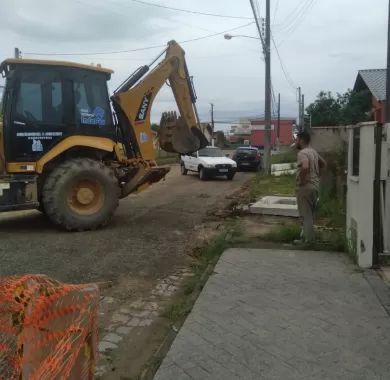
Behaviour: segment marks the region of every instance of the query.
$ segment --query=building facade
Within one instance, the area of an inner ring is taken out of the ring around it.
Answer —
[[[278,120],[271,120],[271,142],[272,146],[283,145],[291,145],[293,142],[293,136],[295,125],[295,118],[280,118],[280,126],[278,132]],[[252,146],[260,147],[264,147],[265,141],[265,128],[264,119],[250,119],[251,125],[251,136],[250,141]]]

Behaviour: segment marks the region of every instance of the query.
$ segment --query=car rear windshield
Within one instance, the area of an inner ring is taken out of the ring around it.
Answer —
[[[238,151],[236,152],[243,153],[241,152],[248,153],[252,153],[256,154],[257,153],[257,149],[245,148],[240,148],[236,150]]]
[[[221,149],[217,148],[205,148],[199,151],[199,156],[202,157],[223,157],[224,155]]]

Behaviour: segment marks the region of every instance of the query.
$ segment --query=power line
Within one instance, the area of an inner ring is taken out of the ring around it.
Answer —
[[[296,86],[290,75],[285,67],[282,59],[277,46],[274,39],[273,34],[271,34],[272,41],[276,51],[280,65],[281,67],[287,82],[292,89],[294,89],[294,94],[296,90]]]
[[[202,12],[185,9],[178,8],[166,6],[164,5],[146,1],[140,0],[130,0],[130,1],[141,4],[170,10],[175,11],[206,16],[235,19],[252,19],[252,17],[238,16],[227,15],[211,13]]]
[[[277,32],[282,32],[286,35],[291,35],[299,26],[304,20],[308,12],[310,11],[314,4],[316,0],[307,0],[300,9],[299,11],[296,15],[291,21],[291,22],[277,30],[279,31]]]
[[[124,50],[117,51],[95,52],[84,52],[62,53],[53,53],[31,52],[23,52],[24,55],[49,56],[84,56],[101,55],[118,54],[135,52],[142,51],[150,50],[160,48],[165,48],[166,44],[162,45],[154,45],[146,47]],[[230,29],[191,39],[180,41],[178,42],[182,44],[193,42],[225,34],[248,26],[254,24],[253,20],[252,22]]]
[[[274,11],[273,23],[275,22],[279,7],[279,0],[276,0]]]
[[[284,20],[279,24],[274,26],[278,29],[282,30],[290,27],[296,20],[300,15],[302,11],[312,0],[302,0],[291,12],[288,16],[284,18]]]
[[[310,0],[305,8],[305,9],[302,10],[301,14],[291,26],[286,30],[285,29],[285,34],[291,35],[299,26],[304,20],[306,16],[313,6],[315,2],[315,0]]]

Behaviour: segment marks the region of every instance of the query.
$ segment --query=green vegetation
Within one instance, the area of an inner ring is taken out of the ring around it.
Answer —
[[[268,241],[277,242],[290,243],[295,240],[300,238],[301,228],[299,224],[289,224],[287,225],[281,225],[276,228],[265,234],[261,235],[261,239]]]
[[[314,102],[306,108],[306,112],[312,116],[312,126],[325,126],[348,125],[370,120],[368,114],[371,108],[371,97],[369,91],[356,92],[349,89],[345,94],[338,94],[335,96],[330,92],[321,91]]]
[[[283,175],[278,177],[272,176],[266,176],[259,173],[253,180],[251,186],[251,191],[250,195],[252,200],[258,199],[259,197],[267,195],[290,196],[295,196],[295,186],[296,180],[294,175]]]
[[[283,152],[282,152],[278,154],[274,154],[271,159],[272,164],[291,163],[292,163],[296,162],[297,158],[297,156],[295,152],[291,150]]]
[[[179,163],[179,158],[176,154],[175,156],[171,156],[165,157],[156,158],[156,160],[157,164],[161,166],[162,165],[169,165]]]

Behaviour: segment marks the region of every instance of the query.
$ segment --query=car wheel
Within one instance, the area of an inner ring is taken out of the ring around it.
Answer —
[[[233,180],[233,179],[235,175],[235,173],[230,173],[227,175],[227,179],[229,180]]]
[[[200,180],[204,181],[205,180],[207,179],[206,173],[204,168],[202,166],[199,170],[199,176]]]
[[[183,175],[187,175],[188,171],[185,167],[184,163],[181,163],[181,174]]]

